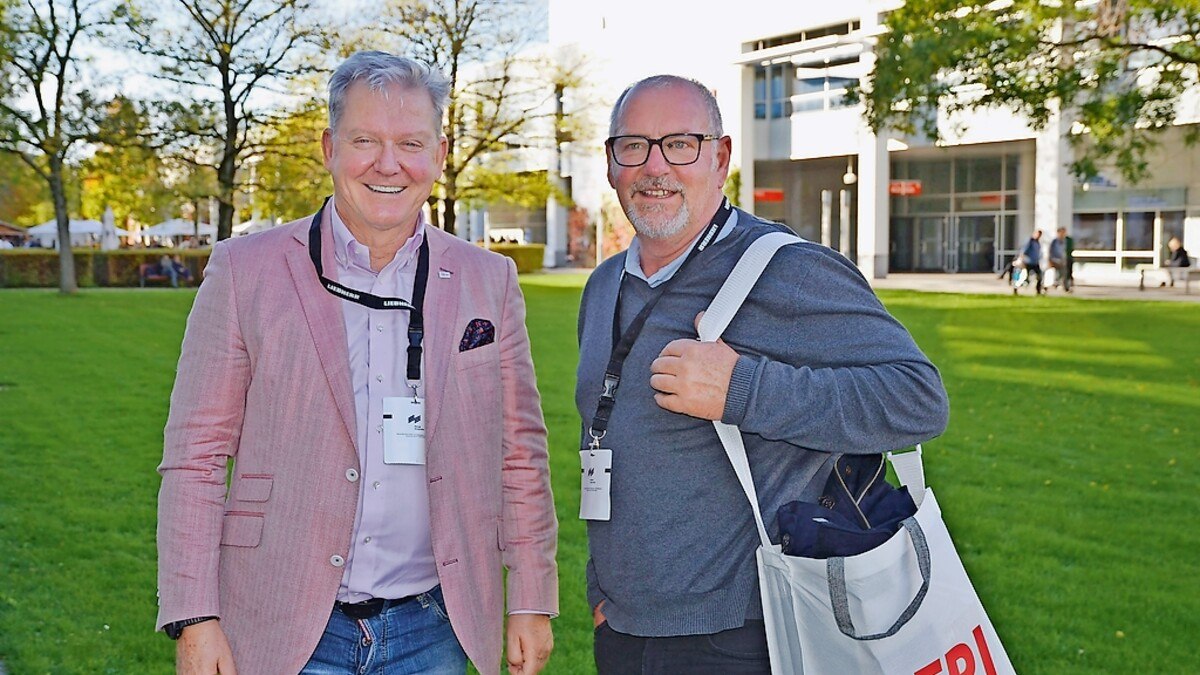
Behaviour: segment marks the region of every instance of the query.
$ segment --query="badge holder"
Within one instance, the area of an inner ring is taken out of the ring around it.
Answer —
[[[580,518],[585,520],[600,521],[609,521],[611,513],[611,492],[612,450],[601,448],[600,443],[606,432],[597,435],[590,429],[588,430],[592,440],[588,447],[580,451],[581,465],[581,489]]]

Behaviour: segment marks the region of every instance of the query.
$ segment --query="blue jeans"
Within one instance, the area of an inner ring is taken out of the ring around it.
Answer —
[[[299,675],[406,675],[410,674],[461,675],[466,671],[467,657],[453,632],[446,612],[441,588],[438,586],[408,602],[392,607],[369,619],[354,620],[335,608],[332,612],[326,629],[312,656]]]

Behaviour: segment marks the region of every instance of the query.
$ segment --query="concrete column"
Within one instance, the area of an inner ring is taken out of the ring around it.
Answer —
[[[568,213],[566,208],[552,197],[547,200],[546,211],[546,245],[544,251],[544,266],[549,269],[564,266],[567,258],[567,248],[568,230],[567,225]],[[565,182],[558,178],[559,188],[565,190]]]
[[[1031,235],[1033,229],[1040,229],[1051,236],[1058,227],[1071,227],[1074,184],[1069,167],[1073,160],[1073,152],[1066,135],[1070,125],[1069,117],[1056,110],[1045,128],[1038,132],[1035,140],[1036,146],[1034,204],[1034,221],[1031,231],[1023,233],[1019,237]]]
[[[851,255],[851,193],[849,189],[841,189],[839,193],[839,252],[848,257]]]
[[[755,185],[755,171],[754,150],[755,146],[754,87],[754,71],[753,66],[748,65],[741,68],[742,77],[741,86],[741,148],[733,148],[734,157],[740,157],[741,187],[740,194],[741,208],[754,214],[755,206],[753,195]]]
[[[858,157],[858,208],[857,265],[867,280],[886,278],[888,272],[889,234],[889,205],[888,186],[890,178],[889,156],[886,137],[877,135],[865,129],[860,134],[861,140]]]
[[[828,247],[832,247],[832,226],[833,192],[830,190],[821,190],[821,245]]]

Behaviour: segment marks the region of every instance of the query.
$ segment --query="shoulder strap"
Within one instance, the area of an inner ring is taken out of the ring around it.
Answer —
[[[707,342],[717,341],[728,326],[774,255],[782,246],[805,241],[789,233],[773,232],[760,237],[748,247],[707,309],[699,324],[698,331],[700,339]],[[744,492],[751,506],[762,545],[767,548],[773,546],[766,531],[740,430],[735,426],[716,420],[713,424]],[[919,443],[913,453],[886,453],[902,485],[907,485],[911,496],[919,507],[924,496],[925,486],[921,447]]]
[[[772,232],[759,237],[746,250],[705,312],[697,328],[701,341],[714,342],[721,336],[778,249],[786,245],[803,241],[794,235],[780,232]],[[751,506],[762,545],[768,547],[772,546],[766,531],[740,431],[737,427],[715,420],[714,425],[743,490]]]

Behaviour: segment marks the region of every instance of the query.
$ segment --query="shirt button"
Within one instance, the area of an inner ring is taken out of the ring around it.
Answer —
[[[382,382],[383,378],[383,376],[381,375],[377,375],[376,378],[377,382]]]
[[[364,543],[370,543],[373,537],[367,536],[363,539]]]
[[[345,562],[344,558],[339,555],[332,555],[329,560],[331,565],[337,568],[339,568],[343,566]]]
[[[383,429],[383,424],[379,424],[377,427],[377,433],[381,433]]]
[[[351,468],[346,470],[345,475],[347,480],[351,482],[357,482],[359,478],[359,472],[355,469]]]
[[[377,330],[378,332],[382,332],[384,329],[383,325],[381,324],[377,324]]]
[[[376,491],[377,490],[381,487],[381,482],[377,481],[373,483],[373,487]]]

